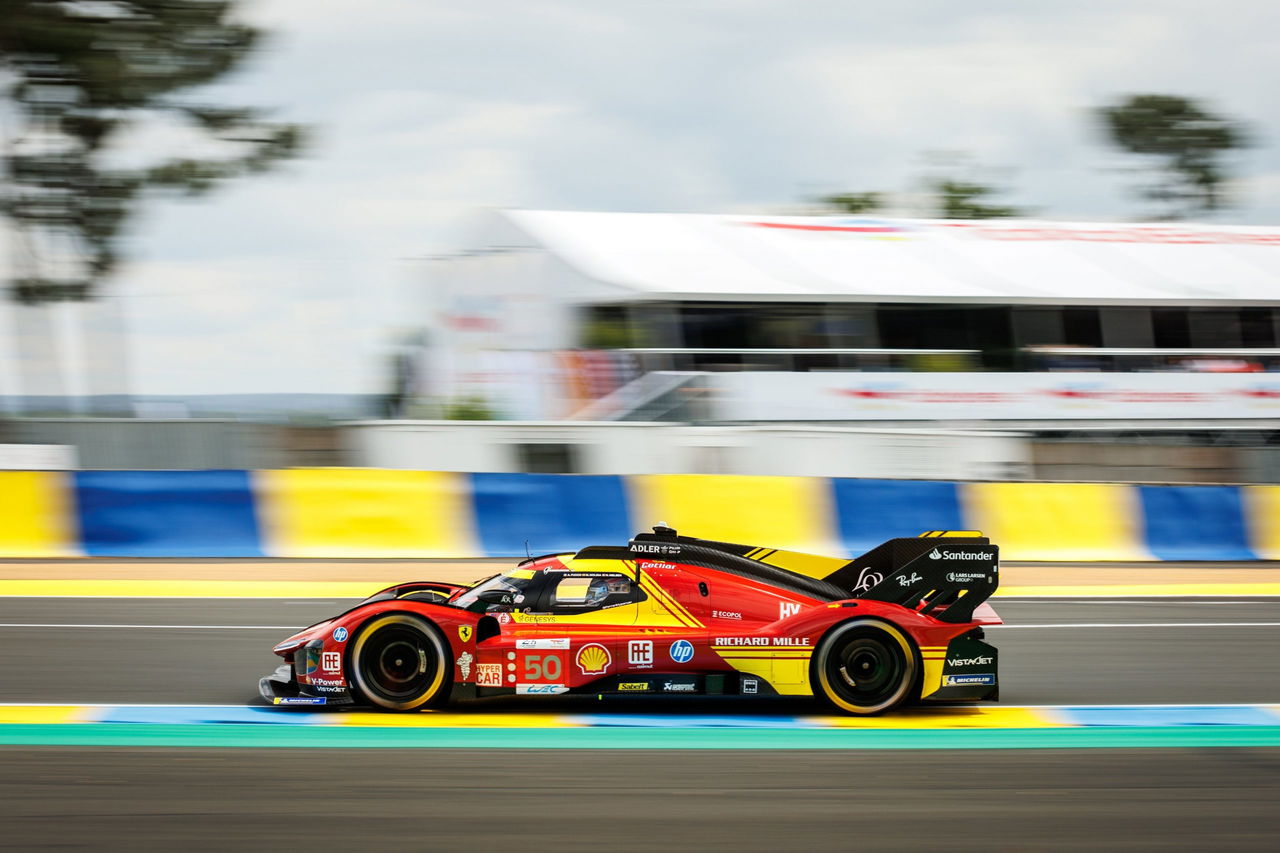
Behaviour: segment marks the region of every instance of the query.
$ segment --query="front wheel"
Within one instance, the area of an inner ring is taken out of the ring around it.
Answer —
[[[916,680],[917,658],[910,640],[896,626],[875,620],[857,619],[838,626],[823,639],[812,660],[811,679],[814,693],[847,713],[859,715],[877,714],[893,708],[906,701]]]
[[[450,656],[440,634],[428,621],[409,614],[393,613],[376,617],[363,627],[354,641],[350,654],[351,669],[355,686],[370,703],[388,710],[406,711],[440,704],[448,698],[452,685],[452,666]]]

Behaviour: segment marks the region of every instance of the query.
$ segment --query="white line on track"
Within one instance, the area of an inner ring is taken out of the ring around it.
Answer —
[[[0,628],[52,629],[145,629],[180,630],[279,630],[298,631],[303,629],[295,625],[201,625],[141,624],[71,623],[0,623]],[[1280,622],[1162,622],[1142,623],[1117,622],[1113,623],[1060,623],[984,625],[990,629],[1055,629],[1078,628],[1203,628],[1226,627],[1280,627]]]
[[[0,628],[63,628],[86,629],[160,629],[183,630],[283,630],[296,631],[303,629],[296,625],[285,626],[275,625],[171,625],[149,624],[79,624],[57,623],[0,623]]]
[[[362,710],[351,706],[330,706],[328,710],[316,712],[307,710],[279,710],[276,706],[235,703],[157,703],[123,702],[112,703],[88,702],[47,701],[43,702],[0,702],[0,708],[21,707],[126,708],[254,708],[285,714],[319,714],[336,716]],[[994,710],[1041,709],[1075,710],[1080,709],[1137,709],[1160,708],[1211,709],[1246,708],[1275,708],[1280,706],[1278,702],[1248,703],[1122,703],[1100,704],[1039,704],[987,706],[968,704],[939,704],[929,709]],[[532,712],[552,717],[564,712],[539,710]],[[487,714],[483,711],[474,711],[474,716],[482,720]],[[624,719],[629,715],[620,713],[609,715]],[[766,697],[776,701],[788,697]],[[760,719],[768,719],[769,715],[760,714]],[[432,716],[441,712],[423,712]],[[759,698],[751,698],[749,702],[758,702]],[[688,716],[677,714],[660,716]],[[456,712],[443,712],[451,716]]]
[[[1067,628],[1201,628],[1224,627],[1280,627],[1280,622],[1160,622],[1158,623],[1070,623],[985,625],[984,628],[997,629],[1044,629]]]

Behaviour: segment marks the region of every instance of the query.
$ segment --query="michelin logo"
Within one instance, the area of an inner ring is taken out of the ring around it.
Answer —
[[[935,548],[929,554],[929,559],[934,560],[944,559],[949,560],[988,560],[993,558],[993,554],[982,552],[954,551],[942,550]]]
[[[952,675],[944,677],[944,686],[992,685],[996,683],[994,674],[980,674],[978,675]]]

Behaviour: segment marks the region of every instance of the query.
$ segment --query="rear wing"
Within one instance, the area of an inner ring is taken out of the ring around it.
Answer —
[[[989,598],[998,587],[998,565],[999,549],[977,531],[931,531],[918,538],[897,538],[889,540],[850,562],[823,579],[849,592],[852,597],[898,604],[945,622],[960,623],[973,621],[975,609]]]

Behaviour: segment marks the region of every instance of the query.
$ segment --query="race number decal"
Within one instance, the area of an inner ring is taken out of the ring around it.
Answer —
[[[552,653],[539,654],[533,653],[527,653],[522,656],[520,675],[520,681],[526,683],[560,683],[564,672],[563,655]]]

